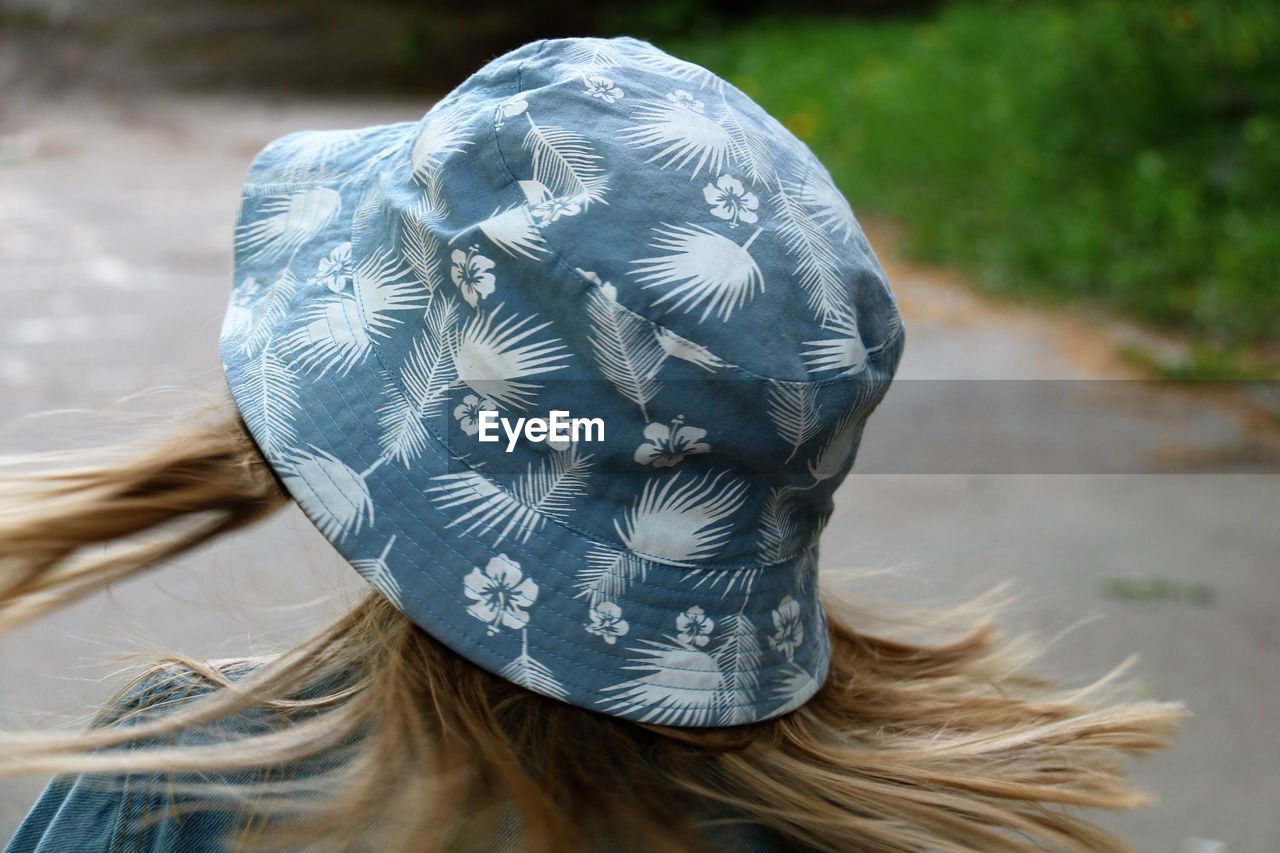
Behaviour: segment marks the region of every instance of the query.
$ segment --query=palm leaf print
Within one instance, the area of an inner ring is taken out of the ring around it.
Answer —
[[[763,570],[761,566],[753,565],[746,565],[728,571],[722,567],[702,568],[691,568],[681,580],[691,582],[692,589],[706,588],[713,591],[722,587],[721,598],[727,597],[740,588],[748,593]]]
[[[772,487],[759,517],[761,538],[758,550],[758,558],[761,563],[774,564],[790,558],[795,554],[799,536],[799,530],[795,516],[796,512],[793,502],[790,487]]]
[[[545,241],[533,221],[526,204],[518,204],[503,210],[497,210],[488,218],[478,223],[476,227],[491,241],[505,252],[513,257],[519,255],[536,260],[539,254],[547,251]]]
[[[753,709],[752,698],[759,685],[759,671],[762,658],[761,646],[755,628],[741,610],[725,620],[726,630],[721,643],[713,653],[723,675],[723,687],[716,699],[720,713],[717,722],[721,725],[734,725],[753,721]]]
[[[773,199],[778,211],[779,232],[789,253],[795,262],[794,273],[807,294],[810,307],[823,323],[847,311],[850,300],[848,283],[826,233],[793,195],[799,190],[780,181]]]
[[[772,686],[772,690],[775,700],[782,700],[782,704],[768,716],[780,715],[800,706],[811,694],[815,678],[798,664],[789,663],[779,673]]]
[[[599,155],[584,136],[573,131],[549,125],[538,125],[530,115],[526,115],[530,127],[523,139],[523,148],[530,154],[533,179],[548,188],[556,197],[580,199],[584,208],[592,201],[601,201],[607,188],[607,181]]]
[[[524,477],[515,484],[513,492],[522,503],[533,508],[543,515],[562,521],[571,513],[573,499],[587,494],[588,474],[593,454],[582,455],[576,445],[571,445],[566,450],[549,454],[538,463],[530,465]]]
[[[501,669],[501,676],[532,691],[561,700],[568,699],[568,692],[548,667],[531,656],[528,651],[527,634],[529,629],[525,628],[522,632],[522,653]]]
[[[576,597],[587,597],[590,608],[604,601],[617,601],[625,592],[631,582],[637,579],[643,581],[646,574],[647,564],[631,552],[595,543],[587,551],[585,565],[579,569],[576,579],[578,590]]]
[[[813,541],[801,552],[795,566],[796,579],[796,590],[800,593],[805,593],[813,589],[817,577],[818,567],[818,555],[819,551],[815,535]]]
[[[664,327],[654,326],[655,337],[659,345],[667,355],[687,362],[710,372],[732,366],[709,351],[705,346],[689,340]]]
[[[351,241],[354,246],[363,246],[371,233],[376,237],[381,223],[378,221],[386,215],[385,196],[379,181],[373,180],[360,201],[352,218],[351,229]]]
[[[719,119],[731,138],[730,154],[733,161],[752,183],[761,184],[769,184],[776,180],[777,173],[773,163],[773,154],[768,140],[746,126],[739,115],[729,104],[722,94],[719,111]]]
[[[423,182],[430,180],[433,173],[438,171],[445,155],[462,153],[471,142],[466,125],[468,114],[458,108],[456,104],[440,103],[425,116],[414,145],[411,157],[414,179]]]
[[[413,210],[402,218],[402,239],[404,256],[419,283],[424,287],[429,295],[433,295],[443,280],[439,255],[440,243],[434,232],[428,227],[432,214],[424,202],[420,201]]]
[[[531,404],[534,392],[542,386],[521,379],[559,370],[565,367],[566,348],[558,338],[535,342],[525,342],[528,338],[550,325],[549,321],[534,325],[534,316],[518,320],[514,314],[495,322],[495,318],[503,308],[500,304],[492,313],[477,313],[462,331],[455,356],[458,378],[478,394],[492,399],[501,405],[524,410]]]
[[[839,337],[827,339],[804,341],[805,345],[810,348],[801,353],[807,369],[812,372],[838,371],[840,376],[849,376],[857,373],[865,367],[868,354],[862,340],[855,320],[847,310],[830,321],[828,328],[841,333]]]
[[[354,269],[351,291],[333,294],[304,312],[304,325],[291,332],[286,340],[286,355],[297,356],[299,366],[308,371],[318,368],[320,376],[335,368],[343,375],[366,357],[377,339],[384,336],[401,321],[394,316],[395,312],[423,309],[429,294],[425,287],[413,278],[412,271],[403,267],[387,249],[367,257]]]
[[[478,531],[495,537],[494,546],[511,536],[524,543],[543,526],[548,518],[563,521],[572,510],[571,498],[585,494],[587,473],[592,456],[580,456],[572,448],[562,453],[554,453],[529,466],[526,472],[509,491],[476,470],[437,475],[431,478],[437,484],[426,490],[441,510],[463,510],[447,527],[467,523],[466,532]]]
[[[615,527],[622,542],[632,551],[642,556],[675,565],[683,564],[715,554],[727,540],[731,526],[721,522],[740,508],[747,493],[746,482],[725,477],[725,472],[707,473],[696,479],[684,478],[678,472],[669,476],[650,478],[632,507],[625,512],[621,524],[615,519]]]
[[[764,287],[763,274],[748,250],[762,229],[758,228],[743,245],[692,222],[684,226],[665,226],[654,229],[659,236],[651,243],[651,247],[667,252],[663,255],[633,260],[635,273],[643,288],[671,287],[652,303],[656,306],[673,299],[673,307],[688,312],[703,307],[700,323],[714,311],[722,321],[728,320],[733,312],[753,299]]]
[[[659,51],[645,49],[636,53],[635,60],[638,65],[671,80],[692,84],[698,88],[708,87],[718,91],[723,89],[724,81],[706,68]]]
[[[432,480],[438,484],[425,490],[441,510],[462,510],[446,527],[466,524],[465,533],[477,531],[494,537],[495,547],[514,532],[520,541],[526,541],[533,531],[541,527],[545,519],[510,493],[477,471],[471,470],[433,476]]]
[[[860,228],[850,205],[844,196],[835,185],[823,168],[815,167],[806,180],[799,194],[800,200],[811,209],[814,219],[827,228],[843,242],[847,242],[860,233]]]
[[[817,386],[809,383],[775,381],[770,381],[766,399],[767,413],[779,435],[792,449],[785,462],[791,461],[800,447],[819,431],[817,395]]]
[[[643,675],[604,689],[618,695],[598,701],[611,713],[627,712],[640,715],[641,721],[664,725],[705,726],[716,721],[726,684],[718,663],[712,655],[683,644],[663,643],[645,640],[646,647],[633,647],[628,650],[638,655],[626,669],[641,671]]]
[[[245,260],[256,262],[280,260],[318,237],[336,218],[341,208],[341,195],[331,188],[319,187],[273,198],[262,206],[260,213],[272,214],[237,227],[236,250],[245,253]]]
[[[273,143],[268,149],[276,154],[274,165],[255,176],[258,183],[290,183],[328,177],[339,155],[360,140],[360,136],[347,130],[324,130],[320,131],[308,131],[289,135]]]
[[[242,367],[239,406],[246,422],[261,449],[269,456],[283,453],[296,442],[295,419],[300,410],[298,395],[298,378],[287,364],[269,343]]]
[[[429,225],[437,225],[443,222],[449,212],[443,184],[442,176],[436,172],[429,172],[423,182],[423,193],[416,206],[413,215],[419,222]]]
[[[412,270],[403,266],[390,249],[383,249],[379,254],[366,256],[355,269],[352,280],[352,287],[364,325],[376,334],[383,333],[401,321],[390,313],[425,309],[430,291],[412,275]]]
[[[380,555],[375,558],[366,558],[353,560],[351,564],[360,575],[398,608],[402,609],[402,592],[400,584],[391,573],[387,561],[388,555],[394,545],[397,537],[392,535]]]
[[[861,414],[861,407],[854,405],[846,412],[835,426],[816,457],[807,463],[808,470],[818,483],[837,475],[849,462],[862,427]]]
[[[289,356],[297,359],[297,364],[304,370],[318,369],[321,376],[336,367],[343,375],[362,360],[372,347],[372,338],[360,315],[356,300],[346,293],[324,300],[306,311],[303,316],[304,324],[290,332],[284,340],[283,351]]]
[[[655,337],[647,320],[628,310],[617,302],[615,289],[609,284],[589,290],[587,308],[591,326],[589,337],[597,367],[623,396],[640,407],[645,423],[649,421],[646,406],[662,387],[656,373],[667,355]]]
[[[633,127],[621,131],[620,135],[630,146],[642,149],[657,149],[645,162],[660,161],[660,169],[673,165],[677,171],[688,165],[693,164],[691,179],[696,178],[705,167],[713,176],[721,171],[733,145],[733,140],[728,130],[710,116],[680,106],[669,101],[652,101],[640,105],[632,115],[639,122]]]
[[[859,373],[865,368],[869,357],[883,350],[895,338],[901,320],[895,316],[887,329],[885,340],[869,349],[864,345],[850,306],[849,310],[829,321],[828,328],[840,333],[839,337],[804,342],[809,348],[802,353],[807,369],[812,372],[837,371],[839,376],[851,376]]]
[[[399,382],[387,375],[384,382],[388,401],[378,411],[381,431],[380,442],[384,454],[407,465],[420,456],[426,446],[428,435],[425,419],[438,416],[447,400],[448,391],[457,376],[453,361],[453,353],[457,346],[456,306],[441,295],[432,300],[425,315],[424,333],[415,340],[412,350],[400,370]]]
[[[308,513],[325,536],[334,541],[341,541],[351,534],[359,532],[364,523],[373,521],[374,506],[368,488],[364,481],[365,474],[357,473],[343,462],[329,453],[312,445],[309,451],[291,450],[283,457],[280,467],[282,479],[289,492]]]
[[[576,39],[568,47],[566,52],[569,59],[573,64],[588,66],[599,69],[612,68],[622,63],[621,53],[611,43],[602,39],[584,39]]]
[[[285,270],[269,285],[265,295],[257,296],[248,306],[234,305],[227,313],[221,335],[233,345],[238,345],[243,355],[250,356],[259,351],[271,340],[277,326],[287,315],[288,309],[297,289],[297,279],[289,270]]]

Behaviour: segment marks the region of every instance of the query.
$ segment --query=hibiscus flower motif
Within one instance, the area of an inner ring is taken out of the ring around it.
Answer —
[[[755,194],[746,190],[741,182],[728,174],[720,176],[714,184],[708,182],[703,189],[705,201],[711,205],[711,215],[730,221],[731,227],[736,227],[740,222],[755,223],[759,217],[754,211],[758,208],[759,200]]]
[[[709,636],[714,629],[715,623],[703,610],[700,606],[695,605],[677,617],[677,640],[685,645],[706,646],[709,641]]]
[[[622,616],[621,608],[616,603],[605,601],[592,608],[590,614],[590,623],[585,626],[588,632],[601,637],[607,644],[614,645],[619,637],[626,635],[629,631],[629,624]]]
[[[684,425],[683,414],[673,419],[670,425],[655,422],[647,424],[643,434],[648,441],[640,445],[636,450],[633,457],[636,462],[658,468],[675,466],[689,455],[709,452],[711,446],[701,440],[707,435],[706,430],[691,426]]]
[[[613,103],[623,96],[623,91],[615,85],[611,78],[601,75],[589,75],[584,78],[585,89],[584,94],[598,98],[608,103]]]
[[[496,266],[491,259],[478,253],[478,246],[473,245],[465,252],[455,249],[451,255],[452,266],[451,271],[451,279],[460,290],[465,301],[472,307],[476,307],[478,300],[486,297],[495,291],[495,277],[490,271]]]
[[[536,601],[539,590],[537,584],[531,579],[524,578],[519,564],[502,553],[490,559],[484,568],[474,568],[464,579],[465,596],[475,602],[468,607],[469,614],[486,623],[488,634],[495,634],[502,628],[522,629],[528,624],[529,616],[526,610]]]
[[[768,639],[770,647],[782,652],[788,660],[792,660],[795,652],[803,641],[804,631],[799,604],[789,595],[784,597],[772,614],[775,631]]]
[[[581,203],[579,199],[573,198],[552,198],[529,207],[530,215],[536,225],[541,227],[557,220],[562,216],[576,215],[581,209]]]
[[[348,242],[343,242],[334,247],[326,258],[321,259],[317,267],[316,275],[308,279],[308,284],[320,284],[325,286],[333,292],[341,292],[347,288],[351,281],[353,273],[351,258],[352,244]]]
[[[689,92],[682,90],[676,90],[667,94],[667,99],[679,107],[698,113],[704,113],[705,107],[702,101],[693,97]]]
[[[479,430],[480,412],[487,410],[495,411],[499,408],[494,401],[487,397],[481,398],[473,394],[469,394],[463,397],[462,403],[456,406],[452,412],[464,433],[468,435],[476,435]]]

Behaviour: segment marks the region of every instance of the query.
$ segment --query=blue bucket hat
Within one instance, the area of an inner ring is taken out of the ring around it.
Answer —
[[[491,61],[413,123],[285,135],[257,154],[246,179],[236,231],[235,282],[219,345],[227,382],[251,434],[300,507],[352,566],[426,631],[474,663],[541,694],[605,714],[671,726],[728,726],[772,718],[804,704],[826,679],[831,647],[816,582],[818,540],[869,416],[887,389],[903,349],[902,325],[884,274],[845,199],[809,149],[739,90],[710,72],[633,38],[536,41]],[[583,430],[506,430],[555,412],[584,419]]]

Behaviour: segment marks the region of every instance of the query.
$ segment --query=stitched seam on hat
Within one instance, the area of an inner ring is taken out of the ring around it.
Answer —
[[[863,371],[851,376],[840,376],[803,380],[772,377],[759,374],[728,360],[718,359],[724,362],[726,369],[754,379],[801,387],[838,385],[857,379]],[[530,217],[530,221],[547,247],[555,263],[572,277],[594,289],[600,289],[600,285],[579,273],[576,267],[569,263],[548,237],[543,227]],[[500,162],[510,180],[507,189],[523,203],[524,199],[518,188],[518,182],[502,148],[496,117],[493,124],[493,138]],[[679,333],[617,301],[618,307],[641,320],[652,328],[670,333],[684,339]],[[516,96],[524,93],[522,76],[525,64],[540,55],[548,42],[544,40],[537,51],[518,65],[516,71]],[[901,322],[897,331],[884,342],[868,350],[867,357],[868,362],[890,346],[901,332]]]
[[[539,653],[554,660],[601,674],[610,678],[628,680],[621,670],[641,663],[628,657],[621,660],[617,671],[603,668],[565,657],[546,647],[540,647]],[[449,625],[452,633],[465,640],[474,643],[478,641],[468,634],[454,622],[440,614],[430,603],[429,599],[424,598],[406,585],[402,585],[401,590],[421,605],[422,609],[443,625]],[[424,549],[405,528],[395,523],[388,524],[395,533],[405,534],[404,539],[414,550],[422,554],[430,563],[444,567],[445,563]],[[571,645],[576,645],[569,637],[534,625],[531,621],[523,627],[537,634],[545,635],[555,642]],[[548,613],[557,621],[581,629],[581,623],[553,607],[545,607],[538,610],[539,614]],[[438,589],[455,600],[456,591],[446,587],[443,581],[429,572],[422,572],[418,576],[430,582]],[[634,609],[658,611],[669,617],[675,612],[676,608],[667,608],[636,601],[628,601],[628,606]],[[596,696],[595,705],[618,700],[605,694],[603,687],[595,688],[579,686],[580,691]],[[467,557],[450,544],[445,536],[439,535],[440,543],[460,560],[461,565],[475,567]],[[502,553],[497,546],[486,545],[477,537],[473,537],[473,541],[492,556]],[[720,706],[726,708],[760,708],[760,702],[734,703]],[[701,670],[664,664],[662,668],[679,671],[700,672]],[[315,426],[319,427],[308,409],[303,408],[300,413]],[[685,689],[709,692],[719,692],[725,688],[707,688],[689,687]],[[328,409],[323,409],[332,425],[340,430],[342,426],[336,422]],[[592,647],[591,651],[596,655],[603,654],[611,658],[616,658],[606,651]],[[349,564],[351,560],[331,540],[331,544]],[[816,681],[815,676],[801,665],[796,664],[812,681]],[[563,551],[548,540],[547,544],[566,556],[573,556]],[[315,526],[316,522],[299,502],[299,506]],[[626,703],[634,707],[647,708],[651,706],[634,703]],[[357,421],[364,430],[366,437],[372,439],[362,422]],[[628,647],[636,651],[643,651],[641,646]],[[369,529],[379,529],[376,523],[372,523]],[[818,653],[817,657],[819,662],[826,656]],[[657,625],[650,624],[645,627],[659,628]],[[818,610],[823,610],[819,599]],[[405,472],[396,469],[402,477]],[[444,511],[436,509],[439,514],[444,515]],[[576,644],[579,648],[583,648],[583,644]],[[491,647],[490,652],[496,654]]]

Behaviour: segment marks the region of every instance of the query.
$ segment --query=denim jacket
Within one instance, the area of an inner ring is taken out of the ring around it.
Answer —
[[[190,853],[218,853],[230,849],[229,840],[238,823],[238,815],[231,809],[173,813],[176,798],[163,775],[134,773],[121,780],[85,774],[69,777],[56,777],[48,783],[3,853]],[[711,850],[751,853],[801,849],[771,837],[762,829],[737,825],[709,827],[704,834]],[[125,711],[140,707],[152,708],[157,699],[184,698],[168,684],[144,681],[94,725],[129,725],[118,721]],[[521,850],[519,829],[513,821],[504,829],[495,850]],[[237,784],[252,783],[253,771],[234,771],[221,776],[220,780]],[[181,735],[183,744],[206,740],[208,733],[194,732]],[[242,722],[250,729],[262,724],[249,711]],[[597,853],[620,853],[625,847],[608,844]],[[139,823],[141,816],[162,813],[161,819]]]

